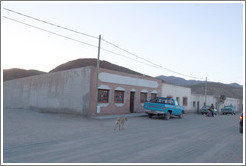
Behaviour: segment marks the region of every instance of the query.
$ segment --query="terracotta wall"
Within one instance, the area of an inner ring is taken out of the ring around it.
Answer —
[[[157,97],[161,95],[161,81],[157,79],[144,76],[139,76],[120,72],[104,69],[101,68],[99,74],[98,85],[99,89],[104,89],[109,90],[109,103],[98,103],[98,106],[100,106],[100,113],[97,113],[96,104],[95,99],[96,101],[96,95],[95,97],[96,91],[96,68],[92,67],[91,83],[91,87],[90,92],[91,92],[90,107],[90,114],[96,115],[102,115],[123,114],[130,113],[130,96],[131,92],[135,92],[134,112],[143,112],[143,103],[140,103],[140,92],[148,92],[148,101],[151,97],[151,93],[157,93]],[[114,103],[114,96],[115,90],[119,90],[124,91],[124,103]]]

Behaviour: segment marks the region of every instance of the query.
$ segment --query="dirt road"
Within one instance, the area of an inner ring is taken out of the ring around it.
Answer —
[[[34,112],[29,110],[19,110],[10,109],[4,110],[3,119],[3,162],[6,163],[243,163],[243,134],[240,134],[238,129],[239,115],[219,115],[213,118],[209,118],[201,115],[193,114],[185,114],[183,119],[175,118],[168,120],[155,118],[149,119],[147,116],[143,117],[130,117],[127,122],[125,130],[119,131],[114,131],[114,119],[87,119],[80,116]]]

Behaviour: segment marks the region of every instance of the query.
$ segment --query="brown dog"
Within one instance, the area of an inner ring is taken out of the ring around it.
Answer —
[[[114,127],[115,125],[114,130],[116,130],[116,127],[119,126],[119,130],[123,129],[124,127],[125,122],[129,119],[127,117],[123,117],[123,118],[118,117],[115,122],[115,123]]]

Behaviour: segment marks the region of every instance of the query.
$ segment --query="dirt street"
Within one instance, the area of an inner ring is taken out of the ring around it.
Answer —
[[[183,119],[175,118],[168,120],[153,117],[151,120],[147,116],[135,117],[129,117],[124,130],[120,131],[114,131],[114,119],[87,119],[80,116],[59,114],[43,113],[19,109],[4,109],[3,116],[3,162],[6,163],[243,163],[243,134],[240,134],[238,126],[239,120],[239,114],[235,115],[218,115],[213,118],[211,118],[196,114],[185,114]]]

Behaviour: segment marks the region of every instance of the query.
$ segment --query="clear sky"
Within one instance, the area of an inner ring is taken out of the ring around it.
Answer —
[[[174,3],[167,3],[159,2],[154,3],[150,1],[134,3],[126,2],[75,2],[77,3],[66,2],[1,2],[2,9],[1,28],[1,63],[2,69],[17,68],[38,70],[47,72],[61,64],[73,60],[81,58],[97,58],[97,48],[59,36],[4,18],[4,16],[74,39],[97,46],[99,40],[45,24],[3,9],[6,8],[55,24],[97,37],[101,34],[103,39],[112,43],[144,59],[163,67],[153,67],[153,64],[146,65],[147,62],[137,58],[103,41],[102,40],[101,47],[117,54],[114,54],[101,49],[100,59],[108,61],[154,77],[159,75],[174,76],[190,79],[205,80],[206,76],[209,81],[228,83],[235,82],[244,85],[244,48],[244,4],[236,2],[232,3],[222,2],[214,3],[210,2]],[[130,57],[130,59],[122,56]],[[187,77],[183,75],[192,76]]]

